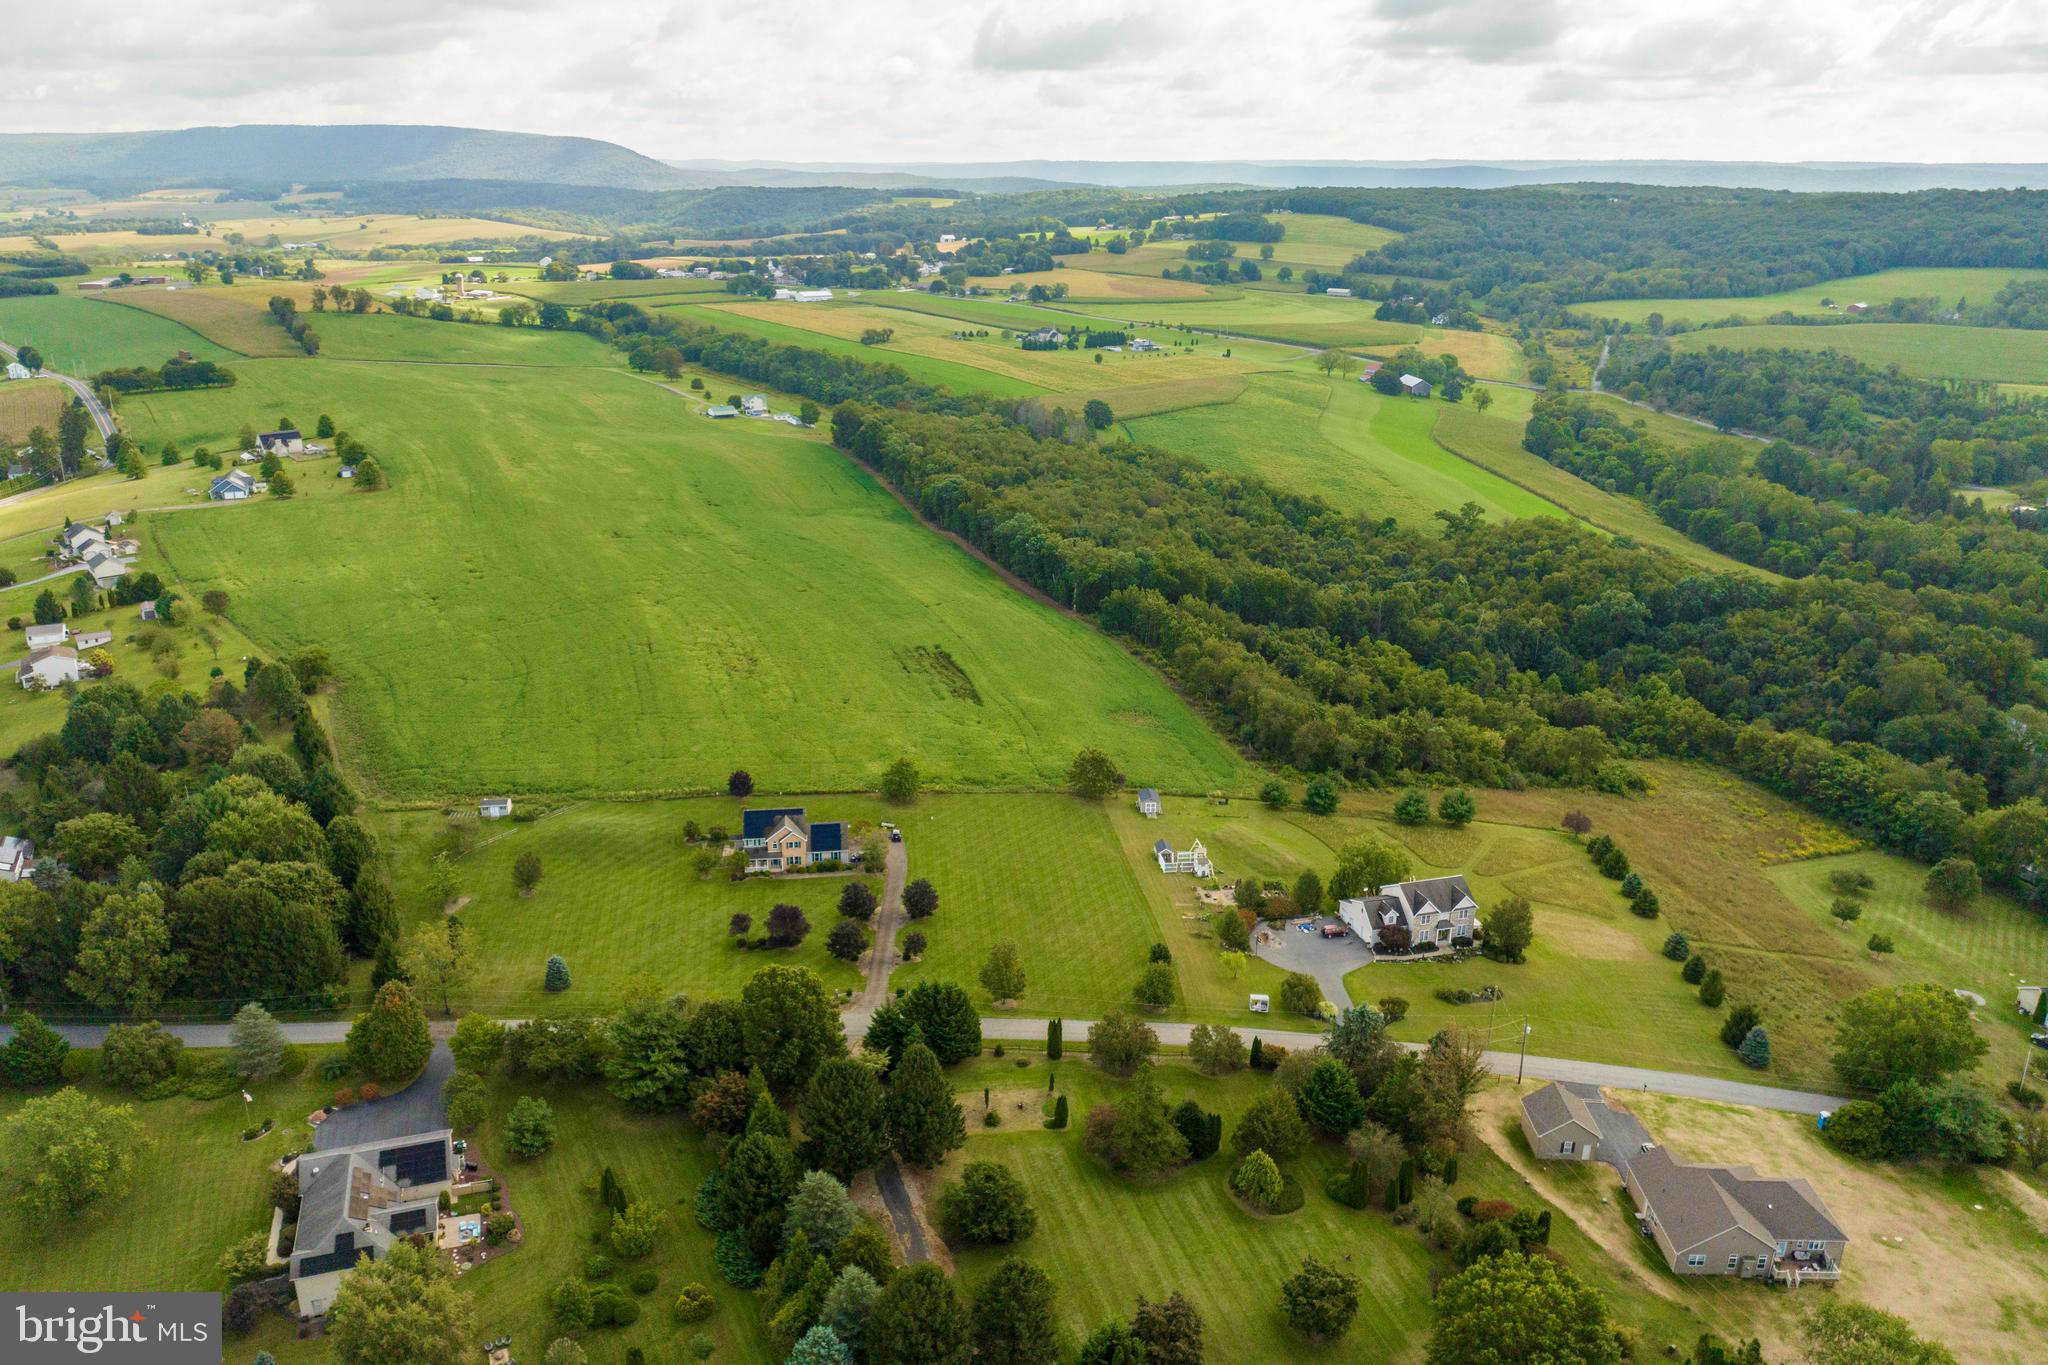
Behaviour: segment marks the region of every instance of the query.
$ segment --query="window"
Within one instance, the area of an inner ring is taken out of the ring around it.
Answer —
[[[1561,1155],[1570,1155],[1574,1153],[1575,1149],[1575,1142],[1572,1140],[1565,1140],[1560,1145],[1559,1151]]]
[[[1736,1272],[1740,1269],[1742,1258],[1739,1254],[1733,1254],[1728,1257],[1727,1262],[1727,1270],[1731,1272]]]
[[[1687,1257],[1686,1263],[1688,1267],[1696,1268],[1705,1266],[1705,1255],[1695,1254]]]

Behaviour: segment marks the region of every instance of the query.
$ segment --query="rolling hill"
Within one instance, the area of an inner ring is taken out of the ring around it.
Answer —
[[[99,134],[0,134],[0,184],[147,183],[154,186],[464,179],[606,186],[639,189],[676,189],[701,184],[702,179],[608,141],[426,125],[247,125]]]

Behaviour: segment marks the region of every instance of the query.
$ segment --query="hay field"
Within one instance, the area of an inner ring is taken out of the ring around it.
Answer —
[[[1571,305],[1576,311],[1590,316],[1643,325],[1650,313],[1659,313],[1669,322],[1706,323],[1735,317],[1759,321],[1782,312],[1818,317],[1840,316],[1840,308],[1856,302],[1869,303],[1872,315],[1881,314],[1892,299],[1934,297],[1950,305],[1962,298],[1985,304],[2011,279],[2048,279],[2048,270],[2012,268],[1913,267],[1840,278],[1777,293],[1747,297],[1590,300]],[[1822,307],[1822,299],[1831,299],[1838,307],[1833,310]]]
[[[32,379],[0,382],[0,446],[12,447],[25,441],[29,431],[40,426],[54,432],[58,418],[69,398],[69,390],[57,380]]]
[[[1231,472],[1263,478],[1288,491],[1319,495],[1341,509],[1372,516],[1390,516],[1423,528],[1437,527],[1433,513],[1477,501],[1491,518],[1567,515],[1557,504],[1448,451],[1432,439],[1433,426],[1452,405],[1434,401],[1384,397],[1356,380],[1333,380],[1300,367],[1254,376],[1242,394],[1227,404],[1191,407],[1126,423],[1133,437]]]
[[[0,299],[0,336],[15,346],[28,341],[42,350],[47,366],[63,373],[86,376],[111,367],[160,365],[182,348],[205,360],[230,361],[237,356],[181,323],[145,310],[110,306],[107,301],[73,293]]]
[[[1067,268],[997,277],[971,277],[975,283],[998,289],[1065,284],[1069,289],[1068,301],[1193,300],[1212,297],[1212,290],[1204,284],[1159,278],[1156,271],[1150,274],[1108,273],[1107,268]],[[1092,267],[1097,259],[1092,253],[1088,259]]]
[[[249,506],[164,518],[157,531],[166,559],[194,592],[221,585],[237,598],[237,621],[270,650],[328,644],[343,682],[333,718],[352,772],[374,792],[411,797],[473,792],[628,793],[717,788],[734,766],[747,766],[766,790],[867,788],[888,756],[914,755],[932,783],[982,787],[1058,785],[1077,748],[1100,743],[1166,782],[1237,788],[1247,768],[1157,677],[1088,627],[1042,607],[912,520],[886,493],[813,434],[765,423],[704,421],[685,400],[619,371],[370,364],[324,360],[246,361],[230,407],[213,395],[157,395],[128,405],[129,421],[143,440],[235,428],[243,411],[325,411],[378,452],[395,480],[389,493]]]
[[[1876,367],[1898,366],[1903,373],[1924,378],[1976,379],[2025,384],[2048,384],[2048,332],[1929,324],[1856,323],[1835,326],[1761,325],[1690,332],[1672,339],[1676,350],[1693,351],[1717,346],[1740,349],[1785,347],[1802,350],[1836,350]]]

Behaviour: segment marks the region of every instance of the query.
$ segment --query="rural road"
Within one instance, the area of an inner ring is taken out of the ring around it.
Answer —
[[[39,372],[42,377],[57,379],[73,390],[91,416],[104,442],[111,439],[117,429],[110,414],[86,382],[81,379],[46,369]],[[16,348],[0,341],[0,355],[10,362],[17,354]]]
[[[1526,1078],[1585,1083],[1617,1090],[1670,1095],[1801,1114],[1815,1114],[1840,1108],[1845,1097],[1631,1066],[1529,1055],[1525,1062],[1513,1051],[1488,1051],[1482,1058],[1493,1073],[1513,1077],[1520,1071]],[[986,1016],[980,1022],[987,1041],[1044,1041],[1048,1019]],[[296,1043],[329,1044],[344,1041],[350,1025],[348,1020],[283,1023],[286,1039]],[[225,1048],[229,1042],[229,1024],[168,1024],[165,1028],[194,1048]],[[1291,1048],[1315,1047],[1323,1041],[1322,1032],[1260,1028],[1236,1030]],[[107,1025],[59,1023],[52,1026],[76,1047],[99,1047]],[[1186,1045],[1193,1027],[1189,1022],[1158,1021],[1150,1024],[1164,1045]],[[847,1011],[841,1018],[850,1037],[864,1035],[873,1010],[862,1007]],[[1079,1043],[1094,1021],[1066,1018],[1066,1036]],[[12,1036],[11,1028],[0,1024],[0,1041]],[[1402,1044],[1418,1051],[1422,1044]]]

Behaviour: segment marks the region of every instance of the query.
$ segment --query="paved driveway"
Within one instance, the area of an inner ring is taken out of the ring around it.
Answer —
[[[1643,1145],[1654,1140],[1632,1112],[1608,1103],[1599,1085],[1577,1082],[1558,1082],[1567,1090],[1585,1100],[1601,1131],[1597,1157],[1625,1175],[1630,1160],[1639,1153]]]
[[[316,1150],[328,1150],[436,1130],[448,1126],[442,1095],[443,1086],[454,1069],[454,1061],[447,1041],[437,1043],[421,1076],[403,1091],[336,1112],[316,1128],[313,1145]]]
[[[1295,920],[1279,924],[1261,924],[1253,935],[1254,955],[1286,971],[1305,973],[1315,978],[1325,998],[1342,1011],[1353,1004],[1343,983],[1346,973],[1373,962],[1372,951],[1352,933],[1336,939],[1326,939],[1318,932],[1302,933]]]

